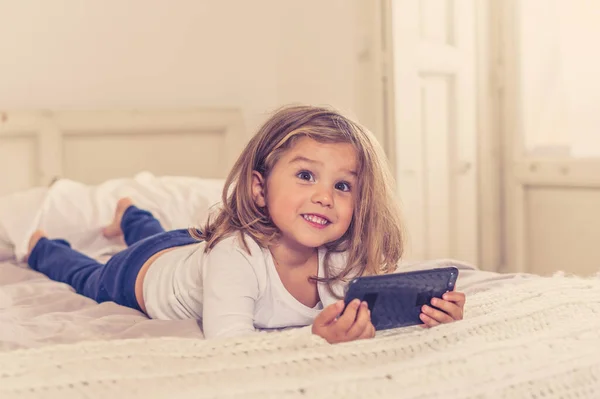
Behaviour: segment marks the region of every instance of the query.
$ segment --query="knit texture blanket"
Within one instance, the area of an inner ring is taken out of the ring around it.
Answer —
[[[330,345],[303,329],[272,333],[259,333],[243,338],[223,340],[201,340],[185,338],[161,338],[84,342],[0,353],[0,398],[130,398],[206,398],[210,397],[247,398],[364,398],[368,397],[411,398],[589,398],[600,398],[600,278],[551,277],[534,278],[473,294],[468,299],[465,320],[431,329],[415,327],[380,332],[375,339],[335,345]]]

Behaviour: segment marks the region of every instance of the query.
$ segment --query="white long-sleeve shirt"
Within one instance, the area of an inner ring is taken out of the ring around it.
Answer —
[[[314,309],[307,307],[292,296],[284,286],[278,274],[270,251],[259,246],[251,237],[246,235],[246,240],[251,254],[245,251],[239,235],[235,234],[221,241],[208,253],[204,252],[205,242],[177,248],[162,255],[151,264],[145,277],[143,285],[144,300],[147,312],[151,318],[172,320],[194,318],[202,321],[204,334],[207,338],[242,335],[260,329],[292,327],[310,325],[323,308],[338,300],[329,293],[324,283],[317,284],[320,301]],[[331,265],[338,270],[343,269],[346,258],[344,253],[331,256]],[[324,277],[323,261],[326,250],[318,249],[318,276]],[[343,296],[343,284],[335,284],[334,291]]]

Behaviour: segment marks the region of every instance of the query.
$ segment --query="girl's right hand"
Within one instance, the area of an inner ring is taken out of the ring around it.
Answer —
[[[315,319],[312,328],[312,333],[321,337],[331,343],[347,342],[359,339],[373,338],[375,335],[375,328],[371,322],[370,313],[366,302],[355,299],[344,309],[344,301],[341,300],[325,308]],[[343,314],[340,316],[342,310]]]

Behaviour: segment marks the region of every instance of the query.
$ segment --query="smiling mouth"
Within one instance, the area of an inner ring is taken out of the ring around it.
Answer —
[[[306,221],[317,224],[323,226],[330,224],[331,222],[325,218],[316,215],[310,214],[303,214],[302,216]]]

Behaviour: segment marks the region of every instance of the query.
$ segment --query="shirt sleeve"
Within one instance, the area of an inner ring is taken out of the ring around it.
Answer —
[[[242,253],[240,249],[225,242],[220,242],[207,254],[203,284],[203,316],[202,321],[204,334],[207,339],[221,337],[229,337],[242,335],[254,332],[254,314],[255,304],[259,296],[259,286],[257,276],[252,264],[250,255]]]

